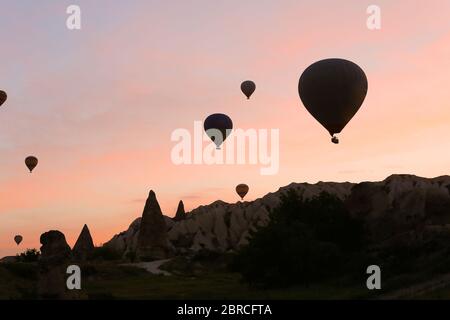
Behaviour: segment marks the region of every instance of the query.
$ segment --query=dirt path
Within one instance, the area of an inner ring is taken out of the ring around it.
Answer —
[[[159,268],[160,266],[167,262],[171,260],[172,259],[167,259],[163,260],[158,260],[149,262],[145,262],[133,263],[124,264],[124,266],[131,266],[144,269],[148,272],[153,274],[160,275],[170,276],[172,274],[168,272],[160,269]]]

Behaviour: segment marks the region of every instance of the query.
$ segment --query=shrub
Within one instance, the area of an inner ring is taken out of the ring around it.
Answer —
[[[26,249],[26,251],[17,256],[18,261],[21,262],[27,263],[36,262],[39,260],[40,256],[40,251],[37,251],[39,250],[32,248],[34,249]]]
[[[93,255],[93,259],[97,260],[112,261],[120,260],[121,258],[121,254],[115,250],[112,249],[107,247],[96,247],[94,250]]]
[[[361,222],[350,217],[342,201],[334,195],[323,193],[311,199],[304,200],[293,190],[289,190],[281,199],[280,205],[271,212],[269,224],[253,233],[248,246],[241,249],[237,254],[231,267],[242,274],[244,280],[252,285],[266,287],[285,287],[290,285],[299,284],[307,285],[328,278],[344,274],[360,263],[362,247],[364,247],[363,226]]]

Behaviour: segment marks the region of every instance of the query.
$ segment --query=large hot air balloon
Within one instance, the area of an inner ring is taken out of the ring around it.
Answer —
[[[0,106],[7,100],[7,96],[6,92],[0,90]]]
[[[228,116],[224,114],[217,113],[209,116],[205,119],[204,124],[204,129],[210,138],[216,145],[217,149],[220,149],[220,146],[230,134],[233,127],[233,122]]]
[[[249,80],[242,82],[241,86],[241,90],[245,95],[248,98],[246,99],[250,99],[250,97],[254,92],[256,88],[256,86],[254,82]]]
[[[30,156],[25,159],[25,163],[29,170],[30,170],[30,174],[32,172],[35,167],[36,167],[38,163],[38,159],[37,158],[33,156]]]
[[[244,184],[240,184],[236,186],[236,190],[237,194],[241,197],[242,201],[243,199],[246,195],[248,193],[249,189],[248,185]]]
[[[24,238],[20,235],[16,235],[14,238],[14,240],[18,246],[22,241],[23,239]]]
[[[338,143],[339,139],[334,135],[340,133],[357,112],[361,106],[366,96],[368,88],[368,83],[367,78],[363,70],[357,65],[350,61],[342,59],[325,59],[317,62],[309,66],[303,73],[300,78],[298,88],[300,97],[304,105],[311,115],[321,124],[326,128],[332,137],[332,143]]]

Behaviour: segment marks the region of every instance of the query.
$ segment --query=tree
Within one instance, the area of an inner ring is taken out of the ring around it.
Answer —
[[[40,251],[37,251],[39,250],[32,248],[34,249],[26,249],[26,251],[17,256],[19,261],[28,263],[31,262],[37,262],[40,256]]]
[[[350,216],[341,200],[337,197],[326,192],[310,199],[303,200],[301,196],[293,190],[289,190],[286,194],[282,195],[280,205],[270,213],[270,221],[268,225],[252,233],[249,244],[238,252],[232,265],[233,269],[241,273],[245,281],[252,285],[266,287],[284,287],[295,284],[302,284],[307,285],[331,277],[341,275],[347,272],[359,262],[359,257],[364,244],[363,224]]]

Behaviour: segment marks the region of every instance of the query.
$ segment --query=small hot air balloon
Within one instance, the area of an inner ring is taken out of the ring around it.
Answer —
[[[303,73],[300,78],[298,88],[301,100],[308,111],[319,123],[326,128],[332,137],[332,142],[337,144],[339,141],[334,134],[340,133],[357,112],[360,108],[366,96],[368,89],[368,83],[367,78],[363,70],[356,64],[350,61],[342,59],[326,59],[317,62],[309,66]]]
[[[233,127],[233,122],[228,116],[224,114],[217,113],[209,116],[205,119],[204,124],[204,129],[210,138],[216,145],[217,149],[220,149],[220,146],[230,134]]]
[[[0,90],[0,106],[4,104],[3,103],[7,100],[7,96],[6,92]]]
[[[25,163],[27,167],[30,171],[30,173],[32,172],[35,167],[36,167],[38,163],[38,159],[37,158],[33,156],[30,156],[25,159]]]
[[[250,99],[251,96],[254,92],[256,88],[256,86],[254,82],[250,80],[249,80],[242,82],[241,86],[241,90],[245,95],[248,98],[246,99]]]
[[[24,238],[20,235],[16,235],[14,238],[14,240],[18,246],[22,241],[23,239]]]
[[[248,185],[244,184],[240,184],[236,186],[236,191],[237,193],[241,198],[242,201],[248,192],[249,190],[249,189]]]

